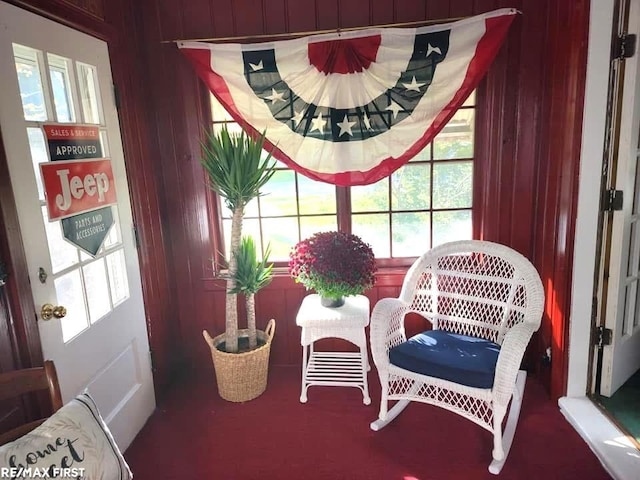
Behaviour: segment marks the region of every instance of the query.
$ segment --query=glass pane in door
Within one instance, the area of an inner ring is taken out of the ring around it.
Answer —
[[[111,310],[109,288],[104,258],[100,258],[82,267],[87,294],[87,301],[91,323],[94,323],[105,315]]]
[[[121,249],[106,256],[107,267],[111,292],[112,304],[115,306],[124,300],[129,297],[129,289],[124,252],[125,251]]]
[[[78,249],[73,246],[64,240],[59,222],[48,222],[47,206],[42,206],[42,216],[44,223],[49,250],[51,258],[52,273],[56,274],[79,263],[78,253]]]
[[[15,63],[25,121],[43,121],[47,120],[47,115],[45,99],[39,63],[39,52],[31,48],[16,44],[13,44]]]
[[[102,113],[100,109],[98,86],[95,67],[83,63],[77,62],[78,83],[81,101],[84,122],[92,124],[101,124]]]
[[[48,54],[47,57],[48,62],[53,98],[57,121],[63,123],[71,123],[75,121],[75,114],[73,104],[71,80],[70,70],[71,66],[70,60],[53,54]]]
[[[38,197],[42,203],[45,201],[45,197],[39,164],[48,161],[48,157],[47,148],[42,130],[39,128],[28,127],[27,132],[33,168],[38,190]]]
[[[85,305],[81,278],[79,270],[74,270],[54,280],[58,304],[66,307],[67,311],[66,316],[61,321],[63,341],[67,342],[80,333],[88,327],[88,320]]]

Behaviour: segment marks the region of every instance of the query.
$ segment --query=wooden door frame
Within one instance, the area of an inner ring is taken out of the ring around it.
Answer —
[[[0,258],[6,265],[8,276],[5,287],[8,307],[9,321],[8,329],[14,340],[14,356],[17,368],[25,368],[41,366],[43,362],[39,332],[35,313],[36,311],[32,296],[26,259],[14,196],[9,173],[7,160],[1,130],[0,133]]]
[[[598,337],[597,328],[606,328],[607,310],[609,299],[609,279],[612,250],[614,215],[622,214],[606,210],[604,203],[607,190],[615,190],[617,182],[618,168],[618,154],[619,150],[622,108],[624,94],[626,61],[617,60],[616,45],[620,34],[628,31],[630,0],[615,0],[613,6],[613,22],[611,36],[611,54],[609,66],[609,81],[607,95],[607,115],[605,127],[605,142],[603,146],[603,164],[600,191],[600,205],[598,216],[593,296],[594,300],[590,337],[594,340],[589,351],[587,385],[587,395],[593,398],[599,394],[602,374],[603,351],[604,345],[596,345],[595,341]]]

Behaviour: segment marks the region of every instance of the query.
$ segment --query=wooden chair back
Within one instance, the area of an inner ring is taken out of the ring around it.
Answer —
[[[43,391],[48,391],[51,403],[52,413],[56,411],[62,407],[62,400],[56,371],[54,363],[49,360],[44,362],[44,366],[0,373],[0,401],[11,398],[34,392]],[[26,434],[38,426],[46,420],[47,417],[32,421],[14,428],[4,433],[0,434],[0,445],[10,442]]]

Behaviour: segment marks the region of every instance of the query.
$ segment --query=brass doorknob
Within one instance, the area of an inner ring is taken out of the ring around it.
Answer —
[[[66,308],[63,306],[56,306],[47,303],[43,305],[40,313],[43,320],[49,320],[53,317],[58,318],[62,318],[66,316],[67,312]]]

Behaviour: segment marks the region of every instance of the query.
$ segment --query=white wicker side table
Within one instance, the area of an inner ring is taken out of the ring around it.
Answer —
[[[371,403],[368,389],[367,372],[370,368],[368,362],[365,329],[369,322],[369,299],[361,295],[346,297],[344,306],[336,308],[328,308],[321,306],[319,294],[311,294],[304,298],[296,318],[296,324],[302,327],[301,342],[303,353],[301,403],[307,403],[307,389],[311,386],[346,386],[360,388],[363,393],[363,402],[366,406]],[[345,352],[315,351],[313,343],[324,338],[340,338],[353,343],[359,348],[359,352]]]

